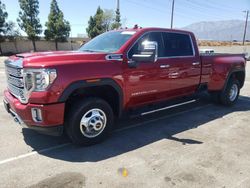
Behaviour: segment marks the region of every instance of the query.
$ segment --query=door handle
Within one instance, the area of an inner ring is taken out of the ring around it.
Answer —
[[[164,69],[165,68],[169,68],[171,66],[169,65],[160,65],[160,68]]]
[[[200,62],[193,62],[192,65],[200,65]]]

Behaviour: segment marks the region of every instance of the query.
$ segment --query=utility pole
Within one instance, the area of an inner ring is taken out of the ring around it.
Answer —
[[[172,0],[172,7],[171,20],[171,29],[173,29],[173,24],[174,10],[175,0]]]
[[[244,31],[243,40],[243,46],[245,43],[246,33],[247,29],[248,19],[249,15],[248,17],[249,13],[249,10],[243,12],[246,12],[246,18]]]
[[[117,10],[120,10],[120,2],[121,1],[117,0]]]

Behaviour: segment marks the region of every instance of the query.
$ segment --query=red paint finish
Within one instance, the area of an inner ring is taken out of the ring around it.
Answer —
[[[57,102],[64,92],[72,83],[78,81],[95,80],[107,78],[112,79],[121,89],[121,93],[123,93],[123,99],[122,108],[124,109],[182,96],[188,95],[196,92],[199,84],[207,84],[209,90],[222,90],[229,72],[234,69],[245,69],[245,58],[241,55],[222,55],[200,56],[196,42],[195,36],[189,32],[178,30],[172,30],[156,28],[148,28],[144,29],[126,30],[127,31],[137,31],[115,54],[123,54],[123,61],[110,60],[106,60],[107,53],[96,53],[73,51],[27,53],[9,57],[13,60],[23,59],[23,68],[52,68],[57,70],[57,78],[50,88],[44,92],[32,92],[27,105],[22,104],[6,90],[4,93],[5,99],[9,102],[11,107],[28,125],[47,126],[59,125],[64,123],[64,112],[65,104]],[[140,63],[137,68],[129,68],[127,54],[132,45],[146,32],[175,32],[189,34],[193,42],[193,47],[196,54],[192,57],[160,58],[154,63]],[[44,119],[43,123],[37,123],[33,122],[30,111],[31,107],[37,107],[41,109]],[[170,67],[162,69],[160,65],[170,65]],[[200,64],[194,65],[195,62]]]
[[[242,54],[225,54],[227,55],[205,56],[201,56],[202,66],[202,77],[201,82],[203,83],[207,83],[208,85],[208,90],[215,91],[222,90],[224,86],[228,76],[231,71],[240,70],[245,70],[245,66],[246,62]]]
[[[51,127],[54,126],[63,125],[64,121],[64,111],[65,105],[64,103],[60,103],[47,105],[29,104],[25,105],[21,104],[18,99],[14,98],[6,89],[4,92],[4,97],[6,101],[10,104],[11,109],[15,111],[21,118],[26,125],[31,126]],[[38,108],[42,110],[42,113],[43,121],[38,123],[39,122],[34,122],[31,115],[31,108]]]

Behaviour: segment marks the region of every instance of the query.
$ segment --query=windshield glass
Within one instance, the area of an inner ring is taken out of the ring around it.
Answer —
[[[108,32],[100,35],[96,37],[84,45],[79,49],[80,51],[99,52],[105,52],[109,53],[118,51],[136,32],[134,31],[115,31],[113,32]]]

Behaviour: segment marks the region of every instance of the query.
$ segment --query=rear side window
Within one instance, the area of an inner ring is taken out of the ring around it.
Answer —
[[[190,36],[186,34],[172,33],[163,33],[164,47],[164,57],[169,57],[188,56],[193,56],[194,54],[191,40]]]
[[[138,40],[130,50],[128,53],[128,58],[131,59],[134,54],[139,54],[142,49],[142,43],[145,41],[154,41],[158,43],[158,57],[163,57],[164,55],[164,46],[162,38],[162,33],[160,32],[152,32],[145,34],[142,38]]]

